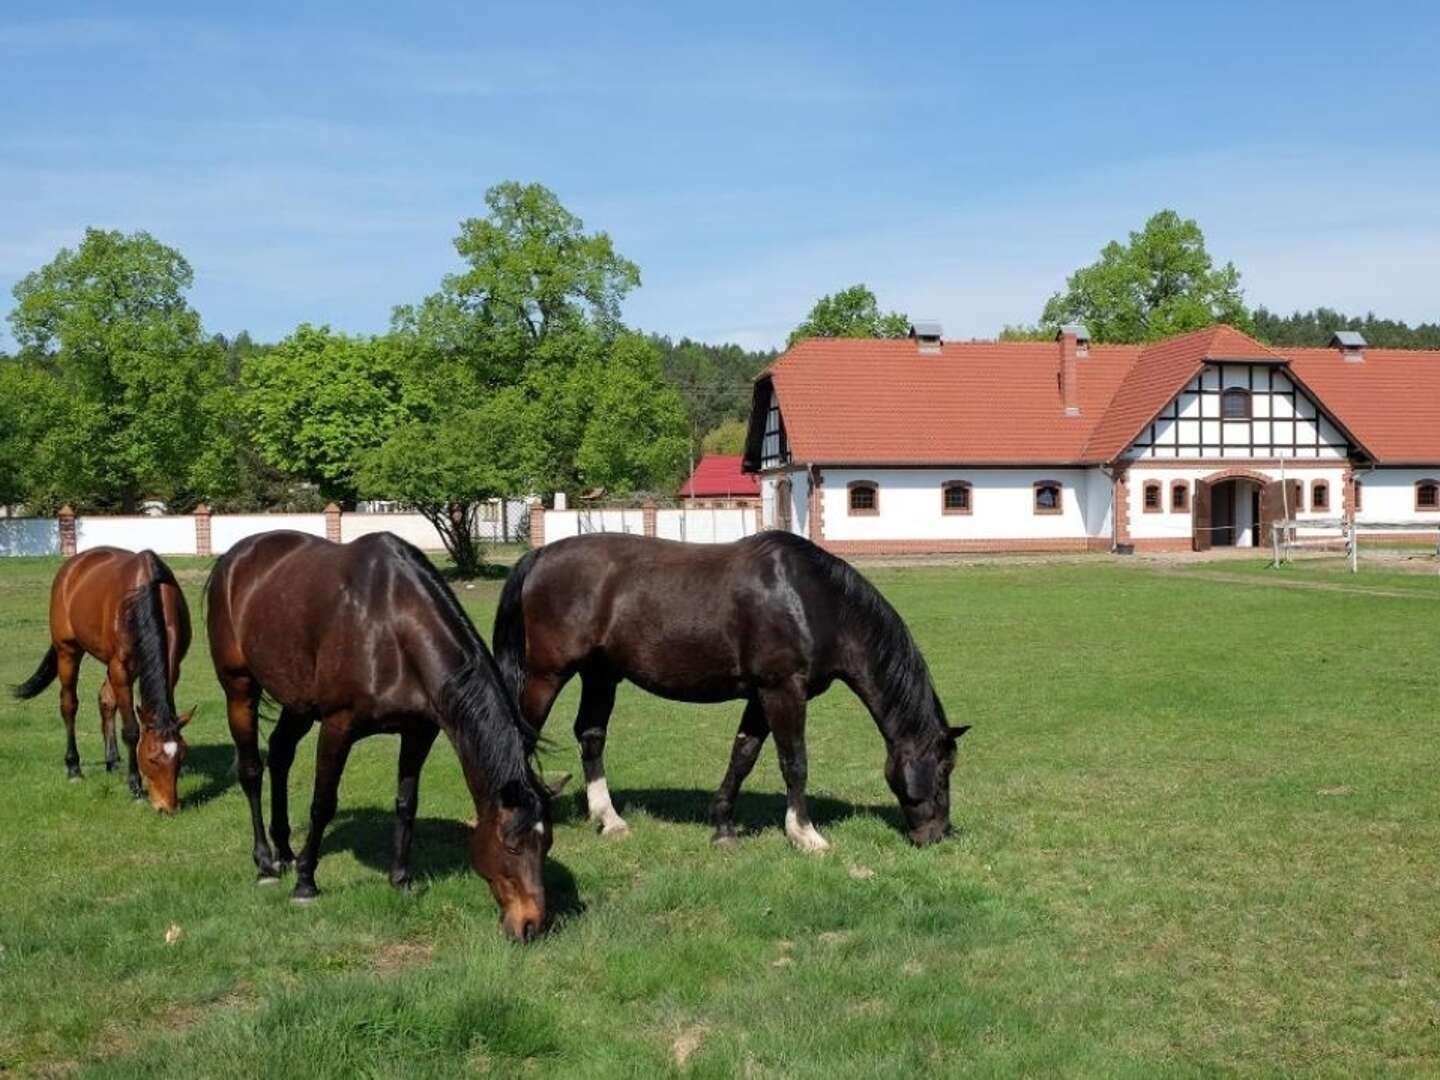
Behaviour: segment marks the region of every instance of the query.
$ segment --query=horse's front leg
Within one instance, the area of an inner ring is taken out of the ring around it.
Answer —
[[[118,766],[118,746],[115,727],[115,715],[118,708],[114,692],[108,679],[101,684],[98,696],[98,706],[101,719],[102,736],[105,750],[105,767],[107,772],[113,772]]]
[[[418,809],[418,784],[422,769],[440,729],[436,724],[424,723],[406,729],[402,732],[398,772],[397,794],[395,806],[396,818],[394,838],[394,852],[390,879],[393,886],[404,887],[411,881],[410,858],[414,824]]]
[[[130,673],[119,659],[111,661],[108,667],[108,685],[122,723],[122,736],[126,744],[128,763],[127,782],[132,797],[137,800],[144,798],[145,792],[138,765],[137,749],[140,737],[140,729],[135,710]]]
[[[759,702],[753,698],[746,704],[733,745],[729,766],[712,802],[711,819],[716,829],[711,841],[718,844],[734,843],[737,836],[733,813],[739,789],[752,770],[770,730]]]
[[[792,845],[803,852],[823,852],[830,846],[810,821],[805,791],[808,767],[804,735],[806,700],[803,692],[795,686],[782,689],[762,691],[760,697],[767,721],[774,734],[781,772],[787,787],[786,834]]]
[[[296,882],[292,894],[293,901],[308,901],[318,896],[315,874],[325,829],[333,818],[337,805],[338,787],[353,740],[351,728],[352,713],[342,710],[323,717],[318,742],[316,772],[311,807],[309,829],[304,847],[296,861]]]

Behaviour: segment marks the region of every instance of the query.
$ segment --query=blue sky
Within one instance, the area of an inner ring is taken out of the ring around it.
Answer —
[[[1249,301],[1281,309],[1321,304],[1415,320],[1440,318],[1440,5],[1287,3],[729,4],[257,4],[204,7],[133,0],[110,8],[7,5],[0,37],[0,289],[45,262],[89,225],[147,230],[183,251],[196,271],[193,299],[209,329],[278,338],[304,320],[360,332],[383,329],[393,304],[420,298],[457,264],[451,243],[459,219],[483,212],[483,191],[501,179],[539,180],[640,266],[644,283],[626,305],[627,320],[643,329],[758,345],[780,342],[819,294],[865,280],[887,306],[943,321],[948,337],[992,336],[1004,322],[1030,321],[1069,272],[1165,205],[1200,220],[1214,254],[1241,267]]]

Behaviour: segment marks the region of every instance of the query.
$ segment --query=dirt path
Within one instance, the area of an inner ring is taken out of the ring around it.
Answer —
[[[1190,580],[1201,580],[1264,587],[1303,589],[1380,597],[1440,601],[1440,594],[1389,588],[1377,588],[1322,581],[1289,579],[1282,576],[1283,570],[1270,575],[1251,575],[1213,571],[1182,570],[1177,566],[1156,563],[1143,567],[1153,572]]]

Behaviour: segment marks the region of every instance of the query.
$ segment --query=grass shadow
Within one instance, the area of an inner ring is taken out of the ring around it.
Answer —
[[[203,805],[223,794],[239,781],[235,765],[235,751],[231,744],[191,744],[188,748],[182,772],[197,774],[205,779],[200,789],[187,795],[184,801],[185,805],[192,807]]]
[[[618,789],[614,795],[617,810],[623,815],[628,807],[638,808],[653,817],[666,822],[710,825],[710,808],[713,792],[695,789],[663,788]],[[860,804],[813,793],[808,800],[812,820],[819,827],[854,816],[876,816],[897,832],[904,834],[905,826],[899,810],[894,805]],[[767,792],[747,793],[742,790],[735,803],[736,826],[743,832],[752,833],[783,826],[787,803],[785,794]],[[580,793],[573,802],[574,813],[582,818],[585,814],[584,794]]]
[[[394,814],[377,808],[368,807],[340,811],[326,832],[321,856],[339,850],[350,850],[361,863],[385,875],[389,874],[393,854]],[[468,851],[471,828],[454,819],[416,817],[411,854],[411,872],[415,880],[472,874]],[[552,855],[546,858],[544,873],[548,915],[553,920],[570,919],[585,911],[573,873]]]

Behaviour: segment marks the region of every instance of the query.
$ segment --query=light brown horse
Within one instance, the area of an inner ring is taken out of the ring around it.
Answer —
[[[173,693],[192,636],[187,604],[170,568],[151,551],[136,553],[106,546],[88,550],[64,562],[52,585],[49,619],[52,644],[34,674],[14,691],[18,699],[33,699],[59,677],[61,713],[68,733],[65,762],[70,780],[82,779],[75,733],[78,668],[87,652],[106,666],[106,680],[98,694],[108,772],[119,764],[114,725],[115,712],[120,712],[129,760],[128,786],[136,799],[146,796],[157,811],[172,812],[178,807],[177,781],[187,750],[181,731],[195,711],[177,716]],[[140,682],[139,724],[131,688]]]

